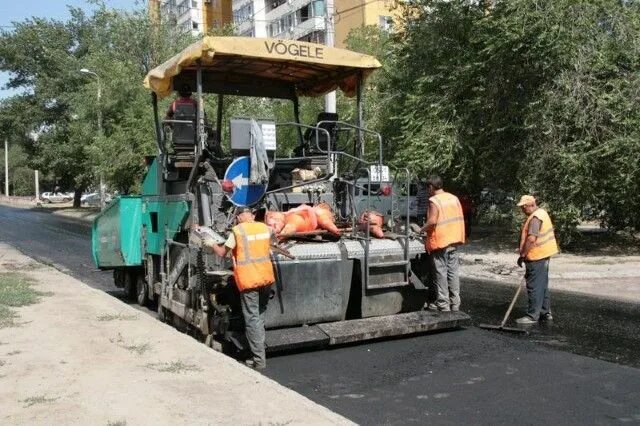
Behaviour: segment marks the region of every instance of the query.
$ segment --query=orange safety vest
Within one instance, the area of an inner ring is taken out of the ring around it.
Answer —
[[[246,222],[239,224],[231,229],[236,239],[236,245],[232,252],[234,265],[234,275],[236,284],[240,291],[250,290],[270,285],[275,282],[273,267],[270,256],[271,229],[264,224],[259,222]]]
[[[558,253],[558,248],[551,219],[547,212],[539,207],[538,209],[528,216],[522,228],[520,243],[520,251],[522,251],[527,237],[530,221],[535,217],[541,221],[541,225],[539,233],[533,247],[527,252],[526,260],[533,261],[543,259],[549,257]]]
[[[429,253],[439,249],[442,249],[454,244],[463,244],[465,241],[465,234],[464,217],[461,205],[459,200],[455,195],[445,192],[429,197],[429,201],[438,209],[438,217],[435,227],[427,230],[426,249]]]

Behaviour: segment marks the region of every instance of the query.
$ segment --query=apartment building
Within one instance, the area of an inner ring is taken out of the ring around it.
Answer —
[[[358,0],[337,0],[335,3],[335,13],[334,22],[336,35],[335,40],[336,46],[341,47],[345,47],[345,41],[351,29],[366,25],[377,25],[382,29],[386,31],[391,31],[393,27],[393,22],[399,11],[397,7],[398,0],[380,0],[376,1]]]
[[[152,19],[167,19],[175,23],[175,25],[182,28],[186,31],[190,31],[195,35],[205,33],[212,28],[221,28],[228,24],[232,24],[232,0],[149,0],[149,12]]]
[[[268,37],[294,39],[320,43],[324,43],[326,38],[327,16],[325,0],[233,0],[233,19],[239,35],[258,37]],[[346,38],[350,30],[365,25],[377,25],[386,30],[391,30],[394,16],[397,12],[395,5],[398,0],[334,0],[334,7],[335,43],[337,47],[344,47]]]

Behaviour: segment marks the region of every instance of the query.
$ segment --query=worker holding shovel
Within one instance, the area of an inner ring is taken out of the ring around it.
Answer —
[[[520,256],[517,261],[518,266],[522,267],[524,262],[526,270],[525,275],[528,298],[528,307],[526,315],[516,320],[520,325],[534,324],[541,320],[548,321],[553,319],[550,308],[550,297],[548,285],[549,281],[549,265],[550,257],[558,253],[558,248],[554,233],[553,224],[547,212],[537,206],[535,198],[530,195],[523,195],[517,205],[527,216],[522,228],[519,249]]]

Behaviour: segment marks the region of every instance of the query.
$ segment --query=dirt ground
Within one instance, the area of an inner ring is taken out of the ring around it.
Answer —
[[[35,281],[34,288],[41,296],[37,303],[13,309],[18,316],[12,318],[13,326],[0,328],[0,424],[101,424],[105,425],[144,424],[351,424],[347,420],[231,359],[208,348],[191,337],[183,334],[101,291],[93,289],[58,271],[27,258],[6,244],[0,243],[0,274],[8,272],[29,277]]]
[[[584,227],[582,241],[570,251],[564,251],[553,257],[550,263],[550,289],[569,291],[615,299],[640,302],[640,246],[637,241],[630,241],[629,238],[607,234],[593,227]],[[468,278],[488,280],[511,284],[519,282],[524,274],[524,269],[517,266],[517,241],[513,236],[497,228],[481,228],[472,230],[468,243],[461,247],[461,275]]]

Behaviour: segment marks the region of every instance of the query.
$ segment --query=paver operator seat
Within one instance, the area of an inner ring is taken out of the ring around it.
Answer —
[[[313,129],[306,129],[304,136],[304,146],[296,148],[296,154],[301,157],[303,153],[308,156],[311,155],[321,155],[328,150],[327,134],[322,131],[317,131]],[[337,143],[337,125],[331,122],[338,121],[338,114],[334,113],[322,112],[318,114],[316,126],[327,131],[331,139],[331,149],[335,151]],[[319,146],[322,151],[317,150]]]
[[[179,103],[175,105],[174,115],[173,119],[178,122],[173,123],[173,144],[178,148],[186,145],[192,148],[196,142],[197,112],[195,104],[191,103]],[[178,121],[188,121],[191,123],[183,123]]]

